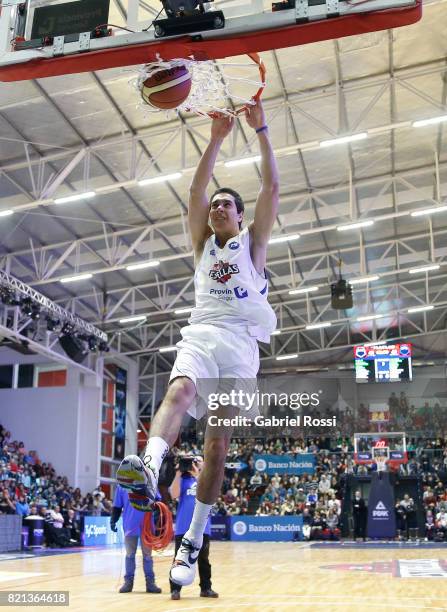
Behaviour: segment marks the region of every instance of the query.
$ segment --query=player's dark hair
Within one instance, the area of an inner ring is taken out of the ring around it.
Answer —
[[[211,197],[210,202],[211,203],[216,195],[222,193],[226,193],[230,194],[234,198],[238,214],[239,213],[243,213],[245,209],[244,203],[239,193],[234,190],[230,188],[224,188],[224,187],[216,190]],[[241,221],[239,224],[239,228],[243,227]]]

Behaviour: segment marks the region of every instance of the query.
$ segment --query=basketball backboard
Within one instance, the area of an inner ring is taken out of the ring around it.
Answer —
[[[399,465],[408,461],[406,439],[406,434],[403,432],[368,432],[364,433],[354,433],[354,460],[356,464],[370,465],[379,463],[378,459],[385,458],[385,460],[391,467],[396,469]]]
[[[217,0],[211,5],[203,4],[203,11],[162,21],[171,23],[157,26],[157,18],[140,19],[140,4],[138,0],[127,0],[126,29],[99,23],[92,29],[67,34],[55,33],[32,39],[35,9],[69,3],[62,0],[29,0],[26,4],[20,0],[10,0],[4,5],[0,17],[0,81],[17,81],[155,62],[160,57],[164,60],[192,57],[198,61],[222,58],[283,48],[408,25],[416,22],[421,18],[422,4],[420,0],[328,0],[316,3],[312,0],[288,0],[273,3],[267,0]],[[153,7],[154,17],[160,8],[158,1]]]

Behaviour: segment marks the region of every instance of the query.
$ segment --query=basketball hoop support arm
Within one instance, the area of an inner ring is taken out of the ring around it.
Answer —
[[[219,59],[230,56],[264,51],[274,48],[282,48],[366,32],[392,28],[417,22],[421,16],[421,0],[372,0],[355,4],[349,3],[345,0],[327,0],[320,4],[315,4],[315,0],[296,0],[295,6],[284,10],[259,12],[259,1],[255,0],[247,5],[224,7],[225,23],[224,28],[158,38],[154,30],[143,31],[144,23],[136,21],[136,32],[113,32],[113,36],[95,38],[84,32],[77,35],[61,36],[33,45],[28,40],[21,44],[32,48],[14,49],[17,22],[18,0],[11,0],[3,8],[0,19],[0,80],[13,81],[147,63],[156,60],[157,55],[167,60],[177,57],[192,57],[196,59]],[[132,9],[129,13],[129,21],[139,20],[132,1]],[[218,11],[209,10],[206,15],[212,16]],[[26,32],[30,29],[27,23]]]

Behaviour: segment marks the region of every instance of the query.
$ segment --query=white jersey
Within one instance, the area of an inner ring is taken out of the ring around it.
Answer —
[[[250,335],[263,342],[269,342],[271,333],[276,329],[276,316],[267,300],[268,282],[265,276],[258,273],[254,267],[250,253],[250,236],[248,228],[244,228],[238,235],[228,240],[222,250],[216,243],[216,238],[214,234],[206,241],[201,258],[197,266],[194,279],[196,303],[189,320],[189,324],[210,324],[220,327],[225,327],[233,331],[244,328]]]

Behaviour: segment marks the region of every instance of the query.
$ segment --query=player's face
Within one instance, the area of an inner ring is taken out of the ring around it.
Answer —
[[[242,213],[238,213],[234,197],[230,194],[226,193],[218,193],[213,199],[210,205],[210,220],[213,227],[221,229],[234,226],[238,228],[239,224],[242,220]]]

